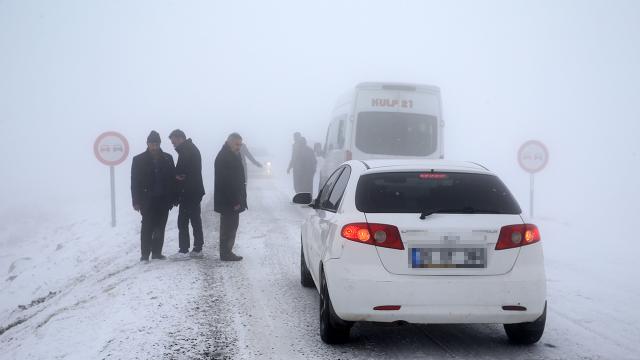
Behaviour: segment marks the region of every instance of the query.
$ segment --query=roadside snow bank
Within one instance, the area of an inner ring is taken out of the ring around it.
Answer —
[[[81,359],[94,358],[151,358],[180,350],[167,348],[170,338],[179,329],[181,336],[188,337],[199,330],[184,321],[186,311],[193,306],[193,299],[199,295],[203,279],[195,275],[198,270],[195,262],[152,261],[146,265],[139,262],[139,215],[127,213],[114,229],[107,221],[90,220],[97,218],[88,216],[60,225],[60,218],[51,219],[27,217],[18,226],[11,224],[0,229],[0,245],[3,250],[0,259],[0,272],[4,272],[0,285],[0,345],[6,358],[33,359],[65,357]],[[169,217],[164,250],[170,255],[177,247],[176,210]]]

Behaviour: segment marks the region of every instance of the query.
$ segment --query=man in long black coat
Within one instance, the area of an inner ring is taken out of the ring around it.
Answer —
[[[162,253],[165,229],[169,211],[173,206],[176,200],[175,185],[175,168],[172,156],[162,151],[160,147],[161,140],[159,134],[152,130],[147,139],[147,150],[133,158],[131,172],[131,191],[133,208],[141,213],[142,217],[141,234],[141,261],[148,261],[151,254],[152,259],[163,260],[167,258]]]
[[[191,138],[187,139],[185,134],[182,130],[176,129],[169,136],[169,137],[179,156],[176,165],[176,178],[178,182],[178,193],[179,211],[178,218],[179,240],[179,252],[178,256],[182,257],[189,252],[190,244],[189,221],[193,229],[194,244],[190,257],[202,257],[202,248],[204,243],[201,216],[201,200],[205,193],[203,184],[201,155],[198,148],[193,143]]]
[[[314,151],[308,146],[305,137],[300,137],[297,141],[294,147],[290,166],[293,170],[294,186],[294,191],[297,193],[313,193],[313,183],[317,162]]]
[[[246,192],[246,181],[240,152],[242,144],[242,138],[238,133],[233,133],[228,136],[227,140],[218,154],[215,160],[214,208],[214,211],[220,213],[220,258],[224,261],[237,261],[242,260],[242,256],[235,255],[232,250],[235,243],[236,234],[239,223],[239,213],[247,209]]]

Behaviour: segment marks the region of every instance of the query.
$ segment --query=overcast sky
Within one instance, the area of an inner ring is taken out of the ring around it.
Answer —
[[[640,2],[636,1],[263,1],[58,1],[0,0],[0,150],[4,157],[1,214],[55,205],[107,206],[108,170],[93,157],[92,144],[98,134],[111,129],[127,135],[133,155],[144,150],[147,133],[154,128],[162,134],[164,150],[175,155],[166,136],[175,128],[181,128],[201,147],[205,167],[212,168],[214,156],[229,132],[239,131],[251,147],[265,149],[276,162],[285,162],[293,131],[300,131],[311,141],[323,140],[332,106],[338,95],[362,81],[398,81],[436,85],[442,89],[446,158],[483,162],[502,177],[526,210],[528,205],[529,177],[517,167],[516,150],[526,139],[541,139],[550,148],[550,165],[536,177],[539,214],[568,220],[588,214],[640,213],[638,182],[640,118]],[[120,195],[126,200],[131,157],[116,169]]]

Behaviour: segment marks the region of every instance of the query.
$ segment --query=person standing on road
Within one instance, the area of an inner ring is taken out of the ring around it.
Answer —
[[[242,256],[235,255],[232,250],[235,243],[236,234],[239,223],[239,216],[241,212],[247,209],[246,192],[246,180],[240,152],[242,145],[242,137],[237,133],[232,133],[228,137],[218,154],[215,160],[214,203],[214,211],[220,213],[220,258],[224,261],[237,261],[242,260]]]
[[[193,143],[191,138],[187,139],[185,133],[179,129],[172,131],[169,137],[178,155],[176,166],[176,177],[178,188],[178,196],[179,210],[178,219],[179,241],[179,253],[175,256],[179,259],[185,259],[188,257],[194,257],[198,258],[202,257],[203,239],[203,234],[201,216],[201,200],[205,193],[202,176],[202,166],[201,155],[198,148]],[[189,253],[190,244],[189,221],[193,229],[193,235],[194,241],[191,253]]]
[[[293,173],[294,189],[296,193],[301,193],[305,192],[309,193],[313,193],[313,181],[317,163],[314,151],[308,146],[304,137],[300,136],[296,141],[293,148],[292,155],[288,172],[293,168]]]
[[[294,187],[297,193],[313,193],[313,183],[317,162],[313,149],[307,145],[306,139],[302,137],[299,142],[294,159],[293,169],[294,173]]]
[[[260,168],[264,167],[263,166],[260,162],[255,159],[249,151],[245,143],[243,143],[240,150],[245,176],[245,182],[248,180],[247,165],[246,159],[248,158],[254,165]]]
[[[133,158],[131,172],[131,191],[133,208],[141,213],[142,217],[141,228],[141,256],[140,261],[148,261],[150,254],[152,259],[163,260],[167,258],[162,254],[165,229],[169,211],[173,206],[176,200],[175,181],[175,168],[172,156],[162,151],[160,147],[161,142],[160,135],[155,131],[151,131],[147,139],[147,150]]]
[[[299,154],[298,148],[299,148],[302,137],[300,132],[295,132],[293,135],[294,142],[292,146],[292,153],[288,168],[287,169],[287,174],[289,174],[293,168],[293,178],[295,193],[299,193],[298,189],[299,181],[298,177],[299,173],[296,169],[297,160],[296,159],[298,152]]]

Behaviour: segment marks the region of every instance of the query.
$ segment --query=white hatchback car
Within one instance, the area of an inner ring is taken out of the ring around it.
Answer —
[[[306,287],[316,287],[320,294],[320,332],[322,340],[328,343],[346,342],[354,321],[428,323],[503,323],[508,338],[514,343],[529,344],[537,342],[543,334],[546,317],[546,283],[542,245],[537,227],[523,219],[519,205],[500,179],[484,167],[473,163],[438,160],[354,160],[343,163],[328,179],[314,201],[309,193],[295,195],[293,202],[299,204],[309,204],[314,210],[301,227],[301,284]]]

